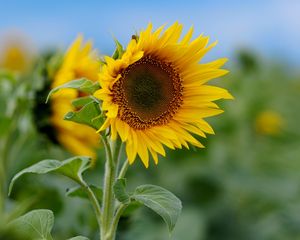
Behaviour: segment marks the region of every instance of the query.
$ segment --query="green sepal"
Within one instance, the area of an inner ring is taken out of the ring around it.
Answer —
[[[116,39],[114,39],[116,46],[116,48],[112,56],[113,59],[120,59],[124,53],[125,51],[123,48],[123,47],[120,42]]]

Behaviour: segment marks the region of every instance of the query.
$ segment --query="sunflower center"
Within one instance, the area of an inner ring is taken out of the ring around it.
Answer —
[[[113,101],[119,105],[119,117],[126,122],[132,127],[136,129],[145,129],[152,126],[164,124],[170,120],[182,103],[182,84],[179,75],[170,63],[146,56],[128,67],[121,73],[121,78],[113,86]]]
[[[123,87],[128,104],[134,112],[135,111],[139,115],[142,120],[148,120],[160,116],[163,111],[167,109],[169,103],[172,98],[172,95],[174,91],[172,84],[172,80],[168,74],[164,69],[159,66],[154,65],[154,61],[151,65],[150,60],[146,61],[148,62],[135,64],[128,72],[124,74],[124,80]]]
[[[157,81],[158,79],[154,76],[151,75],[151,72],[147,73],[147,69],[141,69],[146,71],[145,72],[140,74],[140,75],[133,74],[132,78],[128,78],[129,81],[125,82],[124,87],[124,89],[128,98],[128,101],[138,109],[155,109],[155,107],[163,98],[162,90],[160,87],[161,84]]]

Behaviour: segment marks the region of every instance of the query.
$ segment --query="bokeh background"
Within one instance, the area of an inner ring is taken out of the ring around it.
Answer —
[[[183,240],[248,240],[289,240],[300,239],[300,115],[299,110],[300,88],[300,2],[296,0],[284,1],[188,1],[57,1],[19,1],[1,1],[0,38],[0,150],[1,156],[0,181],[1,185],[0,208],[0,239],[6,240],[10,237],[6,232],[5,223],[31,209],[48,208],[54,211],[56,220],[53,232],[54,239],[64,239],[77,235],[84,235],[97,240],[97,225],[88,202],[65,196],[66,189],[72,187],[72,182],[57,176],[28,176],[18,183],[10,199],[6,195],[7,185],[13,175],[21,169],[46,158],[63,159],[71,155],[60,146],[51,142],[46,135],[39,132],[38,127],[40,119],[33,114],[39,92],[43,87],[45,75],[51,75],[49,60],[54,53],[63,53],[80,32],[87,39],[92,39],[100,54],[112,54],[115,46],[112,38],[116,38],[125,46],[133,34],[144,28],[150,21],[157,27],[165,23],[169,25],[176,21],[184,24],[186,31],[192,24],[195,28],[195,35],[203,33],[210,36],[212,41],[218,40],[219,44],[205,57],[204,62],[224,56],[230,58],[226,68],[230,70],[229,75],[213,82],[226,88],[235,96],[235,100],[221,103],[226,112],[219,117],[208,119],[217,134],[202,140],[207,148],[175,151],[168,151],[167,158],[161,158],[158,166],[151,165],[147,170],[138,162],[128,170],[129,189],[144,183],[158,184],[174,192],[183,202],[183,211],[174,232],[170,237],[162,220],[145,208],[136,209],[133,215],[123,216],[120,223],[118,240]],[[103,167],[103,153],[99,149],[99,158],[94,169],[89,173],[90,181],[99,186]]]

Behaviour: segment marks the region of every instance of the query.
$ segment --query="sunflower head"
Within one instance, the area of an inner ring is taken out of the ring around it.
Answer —
[[[133,163],[138,154],[146,168],[149,164],[149,153],[153,156],[154,163],[158,163],[158,154],[165,156],[164,145],[172,149],[185,147],[189,148],[189,144],[200,147],[204,147],[194,135],[205,137],[206,132],[212,134],[213,130],[204,118],[216,115],[223,112],[213,101],[223,98],[232,99],[231,95],[224,89],[205,84],[210,80],[225,74],[229,71],[220,68],[227,60],[221,59],[207,63],[199,63],[203,57],[216,43],[208,44],[209,38],[202,35],[191,41],[193,28],[189,30],[187,34],[180,39],[183,26],[177,22],[164,31],[164,25],[153,32],[151,24],[137,36],[131,39],[123,55],[116,59],[105,57],[106,64],[102,67],[99,76],[99,81],[101,89],[95,92],[95,96],[103,101],[102,108],[106,113],[106,120],[100,131],[110,127],[113,140],[119,135],[122,141],[126,143],[126,150],[129,162]]]
[[[84,94],[74,89],[64,89],[59,92],[54,94],[51,99],[51,116],[50,120],[51,124],[56,130],[57,134],[56,134],[58,142],[59,142],[71,152],[77,155],[88,155],[95,159],[96,156],[95,149],[99,142],[99,138],[97,133],[92,128],[72,122],[64,120],[65,113],[78,110],[71,104],[73,100],[84,95]],[[74,79],[85,77],[93,81],[97,81],[100,65],[96,53],[92,50],[92,46],[91,42],[83,43],[83,39],[80,35],[73,43],[65,55],[61,67],[57,72],[51,85],[52,88],[62,85]]]
[[[10,71],[23,73],[26,72],[31,65],[33,61],[33,53],[32,53],[30,48],[26,46],[27,45],[23,43],[14,39],[7,39],[6,43],[2,47],[0,57],[0,68],[2,68],[10,70]]]

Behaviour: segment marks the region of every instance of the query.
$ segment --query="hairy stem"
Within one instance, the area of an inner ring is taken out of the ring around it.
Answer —
[[[113,240],[109,235],[108,237],[108,232],[112,223],[113,215],[114,217],[115,205],[114,207],[115,200],[113,192],[113,186],[116,179],[116,165],[120,156],[121,142],[119,138],[115,141],[110,141],[110,144],[106,137],[102,137],[103,144],[105,148],[106,152],[105,174],[104,175],[103,197],[103,201],[101,231],[101,240]]]

